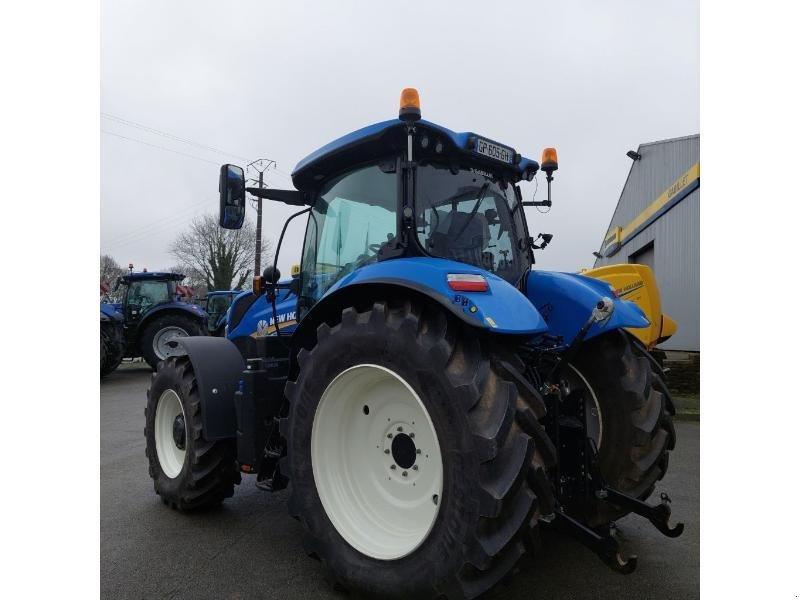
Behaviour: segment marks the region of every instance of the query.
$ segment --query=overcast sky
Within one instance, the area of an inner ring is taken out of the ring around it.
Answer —
[[[544,146],[556,146],[560,162],[553,185],[553,207],[548,215],[526,208],[531,233],[553,232],[553,243],[536,257],[539,269],[575,270],[592,265],[631,165],[624,152],[646,142],[699,132],[699,26],[697,1],[645,2],[590,1],[578,2],[230,2],[113,0],[102,3],[101,111],[101,252],[152,271],[175,264],[168,252],[170,241],[198,214],[217,211],[219,163],[242,164],[260,157],[275,159],[279,170],[268,173],[269,187],[291,187],[289,175],[299,160],[330,140],[368,124],[396,116],[401,88],[418,87],[423,117],[457,131],[471,130],[511,146],[537,161]],[[305,221],[291,225],[278,262],[284,275],[299,258]],[[282,204],[266,202],[264,237],[276,241],[285,218],[294,211]],[[530,199],[534,184],[522,183],[523,197]]]

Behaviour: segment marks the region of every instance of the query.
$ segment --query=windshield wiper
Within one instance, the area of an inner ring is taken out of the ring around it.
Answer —
[[[484,182],[480,189],[479,195],[476,202],[474,207],[458,233],[458,234],[453,237],[453,241],[458,240],[467,228],[476,214],[489,187],[489,182]]]

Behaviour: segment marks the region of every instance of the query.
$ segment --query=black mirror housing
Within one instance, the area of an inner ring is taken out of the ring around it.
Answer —
[[[221,167],[219,179],[220,206],[219,225],[226,229],[240,229],[244,221],[245,213],[245,178],[243,169],[235,165],[226,164]]]
[[[264,270],[262,276],[265,281],[269,283],[274,284],[278,282],[281,276],[280,270],[276,268],[269,264]]]

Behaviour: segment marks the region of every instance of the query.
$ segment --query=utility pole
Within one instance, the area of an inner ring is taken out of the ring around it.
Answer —
[[[256,198],[257,206],[256,239],[256,246],[255,261],[254,276],[261,275],[262,235],[262,198]],[[264,188],[264,173],[270,168],[276,168],[276,161],[269,159],[258,159],[247,165],[248,169],[252,169],[258,173],[258,179],[251,179],[250,181],[257,183],[259,188]]]

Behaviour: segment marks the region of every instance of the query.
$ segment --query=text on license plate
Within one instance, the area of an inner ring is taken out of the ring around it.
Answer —
[[[481,138],[476,138],[474,149],[477,153],[509,164],[513,163],[514,157],[514,151],[510,148],[502,146]]]

